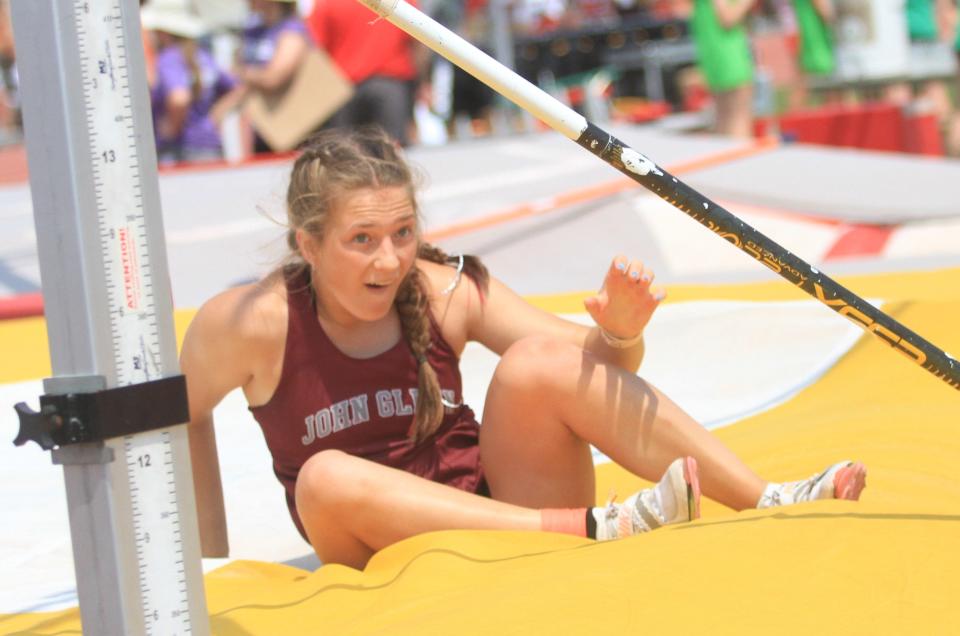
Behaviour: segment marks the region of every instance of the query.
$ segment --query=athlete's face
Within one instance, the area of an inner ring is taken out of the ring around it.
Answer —
[[[357,190],[345,193],[333,205],[321,241],[301,234],[301,247],[314,269],[314,281],[325,317],[343,324],[359,321],[376,321],[386,316],[391,309],[400,284],[414,264],[418,247],[416,232],[416,212],[407,187],[383,187]]]

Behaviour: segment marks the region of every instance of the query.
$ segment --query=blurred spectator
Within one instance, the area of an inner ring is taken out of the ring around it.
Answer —
[[[754,68],[744,21],[755,0],[695,0],[691,21],[691,29],[697,55],[698,65],[714,98],[715,117],[714,130],[719,134],[744,138],[752,136],[752,109]]]
[[[831,26],[835,18],[834,0],[793,0],[799,38],[799,56],[801,69],[807,74],[817,76],[831,75],[834,71],[835,63]]]
[[[613,0],[570,0],[567,13],[569,17],[567,23],[577,28],[604,25],[614,25],[618,23],[620,18],[618,11],[619,4],[615,5]]]
[[[376,14],[356,0],[316,0],[313,10],[306,20],[309,30],[317,45],[325,49],[337,65],[354,84],[355,92],[351,100],[332,116],[326,125],[343,127],[377,124],[404,146],[409,144],[414,98],[419,71],[427,57],[426,50],[418,46],[410,36],[386,20],[380,19]]]
[[[155,33],[157,46],[155,77],[151,92],[158,160],[162,164],[190,161],[216,160],[222,158],[222,144],[213,112],[216,102],[234,87],[235,81],[216,65],[209,53],[198,45],[197,39],[205,34],[202,21],[188,10],[181,0],[153,0],[142,9],[141,17],[144,28]]]
[[[440,56],[434,56],[431,75],[432,95],[425,98],[431,102],[435,112],[444,120],[448,136],[470,136],[487,134],[492,130],[491,115],[495,94],[493,90],[472,75]],[[438,3],[432,14],[433,18],[488,54],[492,54],[490,42],[490,27],[488,17],[488,3],[484,0],[446,0]]]
[[[836,65],[832,27],[836,19],[836,12],[833,0],[793,0],[799,40],[798,55],[802,74],[798,79],[798,86],[796,92],[798,96],[798,106],[805,106],[808,80],[812,78],[827,78],[835,73]],[[839,91],[827,92],[825,101],[835,103],[842,99]]]
[[[15,60],[14,43],[8,1],[0,0],[0,146],[7,139],[19,139],[22,125],[19,104],[19,97],[18,90],[19,86]]]
[[[950,99],[945,79],[953,74],[951,46],[940,37],[937,15],[937,0],[905,0],[908,34],[910,41],[909,65],[910,81],[898,82],[887,87],[885,94],[887,99],[902,106],[913,106],[936,114],[939,120],[945,122],[950,114]]]
[[[229,101],[239,101],[250,89],[270,92],[281,91],[289,84],[312,45],[307,29],[297,12],[296,0],[250,0],[249,4],[252,12],[251,21],[244,30],[239,63],[236,72],[240,87],[230,95]],[[272,152],[270,146],[258,135],[254,135],[254,153]]]

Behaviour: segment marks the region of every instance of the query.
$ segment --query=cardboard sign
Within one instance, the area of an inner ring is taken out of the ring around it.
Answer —
[[[308,53],[287,88],[276,92],[257,91],[250,94],[244,102],[243,111],[253,127],[274,151],[281,152],[293,149],[344,104],[349,100],[353,93],[353,85],[323,50],[312,49]]]

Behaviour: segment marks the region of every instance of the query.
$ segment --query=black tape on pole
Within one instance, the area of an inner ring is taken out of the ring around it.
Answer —
[[[787,280],[884,342],[955,388],[960,390],[960,364],[942,350],[762,234],[722,207],[682,182],[624,143],[592,123],[588,124],[577,143],[732,244]]]

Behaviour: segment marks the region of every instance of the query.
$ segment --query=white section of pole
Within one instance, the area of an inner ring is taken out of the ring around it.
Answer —
[[[587,119],[541,90],[476,47],[430,18],[403,0],[359,0],[371,9],[433,50],[450,60],[541,120],[549,126],[572,140],[577,140],[587,127]]]

